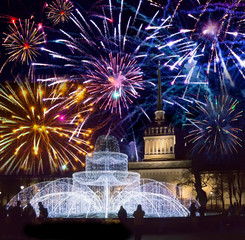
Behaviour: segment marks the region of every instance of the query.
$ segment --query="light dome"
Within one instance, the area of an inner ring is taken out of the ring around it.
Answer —
[[[120,148],[117,140],[114,136],[110,135],[102,135],[97,138],[96,143],[94,148],[94,152],[120,152]]]

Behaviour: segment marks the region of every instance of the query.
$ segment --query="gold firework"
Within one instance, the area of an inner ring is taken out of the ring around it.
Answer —
[[[74,134],[74,127],[79,122],[84,121],[84,117],[81,112],[74,117],[69,113],[64,100],[64,83],[51,86],[36,84],[32,84],[26,81],[17,80],[15,88],[8,83],[0,86],[0,119],[1,123],[0,128],[0,169],[7,174],[16,173],[22,171],[27,174],[40,173],[58,172],[65,168],[76,170],[77,167],[85,164],[81,161],[81,156],[85,155],[93,148],[87,140],[92,131],[90,130],[80,130],[79,134]]]
[[[68,21],[72,11],[73,11],[74,6],[73,5],[69,0],[54,0],[47,8],[47,18],[51,20],[53,24],[54,25],[55,25],[66,22]]]
[[[12,20],[12,24],[9,27],[9,33],[5,33],[6,37],[5,36],[3,46],[6,48],[8,56],[7,62],[15,61],[19,61],[23,64],[28,64],[31,62],[35,61],[37,57],[40,53],[39,52],[41,45],[46,42],[44,33],[40,24],[36,27],[35,22],[32,22],[28,19],[26,19],[23,24],[20,19],[18,21]]]

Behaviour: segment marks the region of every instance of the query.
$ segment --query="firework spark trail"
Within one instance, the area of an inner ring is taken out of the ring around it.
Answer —
[[[71,54],[64,55],[58,52],[46,49],[42,49],[58,60],[67,61],[64,65],[60,66],[57,60],[57,68],[65,68],[72,72],[72,78],[64,78],[64,81],[75,81],[87,84],[87,90],[90,95],[90,101],[94,103],[94,108],[107,111],[109,109],[111,113],[119,113],[121,118],[127,111],[127,115],[132,109],[131,106],[137,105],[137,101],[142,95],[150,80],[143,76],[143,72],[148,73],[144,68],[147,63],[150,67],[149,61],[166,60],[162,67],[169,68],[170,72],[176,77],[174,81],[162,81],[167,88],[165,95],[170,94],[166,101],[173,102],[170,98],[177,94],[187,98],[190,92],[198,95],[208,86],[208,79],[204,77],[204,69],[201,69],[198,59],[202,58],[204,54],[201,50],[207,48],[200,43],[196,44],[195,40],[186,42],[193,32],[187,29],[183,29],[177,32],[169,33],[167,29],[171,26],[170,21],[172,16],[162,19],[160,23],[155,23],[158,19],[160,15],[158,11],[150,18],[141,13],[142,1],[138,1],[138,5],[134,8],[129,9],[134,13],[126,17],[122,15],[128,11],[126,1],[120,1],[119,6],[112,6],[114,2],[108,0],[108,6],[103,5],[101,12],[88,16],[89,14],[81,12],[76,8],[70,15],[71,21],[68,23],[74,25],[78,31],[70,32],[63,30],[59,31],[64,34],[64,39],[56,39],[55,42],[67,47],[71,52]],[[149,103],[154,104],[155,98],[155,93],[150,93],[146,98]],[[138,109],[144,114],[150,109],[144,102]],[[215,56],[219,56],[224,67],[226,61],[220,58],[218,51],[214,50]],[[183,80],[183,87],[178,85],[179,79]],[[148,50],[155,48],[154,55]],[[72,108],[73,100],[67,105]],[[198,15],[192,11],[192,17]],[[58,79],[56,83],[60,83],[63,79]],[[156,50],[160,51],[160,54],[155,54]],[[41,63],[33,64],[41,67]],[[228,76],[229,70],[228,68],[225,75]],[[125,59],[128,59],[130,64],[126,63]],[[180,71],[176,76],[175,72],[176,70]],[[186,70],[191,68],[191,72]],[[127,79],[129,75],[132,79]],[[74,94],[78,94],[75,89]],[[182,106],[184,111],[186,106]],[[122,124],[125,119],[121,119]],[[140,111],[131,111],[134,113]],[[76,130],[79,131],[79,125]]]
[[[7,174],[22,172],[26,174],[60,172],[62,166],[72,167],[74,171],[78,166],[82,167],[83,163],[79,158],[79,154],[86,154],[91,147],[89,143],[86,139],[91,134],[91,130],[83,131],[80,138],[74,136],[70,141],[70,136],[74,133],[73,125],[70,124],[69,113],[60,99],[63,95],[64,87],[64,83],[60,85],[56,85],[52,87],[42,84],[30,84],[27,80],[22,82],[19,78],[17,81],[16,88],[7,83],[0,86],[0,119],[1,123],[0,128],[0,170]],[[76,123],[81,120],[82,116],[74,122]]]
[[[171,24],[178,10],[178,9],[180,6],[183,0],[179,0],[179,1],[176,7],[172,16],[171,15],[170,24]]]
[[[35,23],[28,19],[25,20],[23,24],[20,18],[17,22],[13,18],[12,23],[9,27],[9,33],[5,33],[5,37],[3,40],[3,45],[7,51],[8,57],[6,61],[1,68],[0,72],[2,71],[5,65],[9,62],[21,62],[21,64],[28,64],[32,62],[36,61],[37,56],[40,55],[39,50],[42,45],[46,42],[46,38],[45,34],[42,29],[41,25],[36,26]]]
[[[91,71],[91,75],[88,74],[88,80],[84,83],[88,84],[87,90],[93,95],[97,95],[98,97],[95,101],[95,103],[102,100],[101,108],[107,109],[108,108],[113,110],[114,109],[118,110],[121,116],[121,105],[127,108],[127,102],[132,103],[131,97],[136,99],[137,95],[137,89],[143,89],[142,84],[143,81],[140,69],[141,68],[135,67],[135,59],[130,60],[130,55],[122,56],[118,55],[114,58],[111,53],[109,56],[110,60],[103,59],[93,64],[97,71]],[[107,95],[109,90],[109,96]],[[120,98],[120,101],[117,100]]]
[[[65,56],[61,53],[43,48],[43,50],[47,52],[52,56],[67,61],[66,67],[70,67],[70,69],[79,72],[80,76],[76,79],[88,85],[87,89],[94,101],[93,103],[101,109],[106,109],[110,108],[112,113],[116,112],[122,115],[122,108],[128,108],[128,105],[133,103],[133,100],[140,96],[139,91],[144,89],[143,73],[141,69],[142,60],[146,60],[148,49],[151,45],[150,41],[152,41],[160,30],[166,28],[166,20],[156,28],[152,27],[159,12],[156,12],[152,18],[142,20],[142,15],[140,12],[142,1],[140,0],[136,8],[132,15],[128,16],[125,24],[123,14],[126,9],[124,5],[124,1],[121,1],[118,8],[109,1],[108,8],[103,5],[102,9],[102,13],[97,13],[87,21],[85,16],[77,9],[70,14],[70,18],[79,31],[75,34],[71,34],[63,30],[60,30],[68,39],[57,39],[55,43],[64,44],[73,52],[70,56]],[[140,20],[142,23],[136,26],[136,21]],[[40,63],[34,63],[33,66],[41,66]],[[131,32],[137,33],[137,39]],[[114,14],[114,11],[119,11],[119,14]],[[80,37],[73,37],[76,35],[80,35]]]
[[[202,16],[205,12],[209,5],[212,0],[208,0],[205,5],[197,19],[196,23],[195,24],[192,32],[194,32],[195,31],[200,20]],[[192,35],[191,36],[192,38]]]
[[[240,0],[237,0],[230,4],[214,3],[210,0],[207,0],[203,6],[198,3],[198,7],[187,10],[180,10],[179,15],[184,16],[188,16],[192,19],[189,24],[194,21],[193,27],[180,29],[179,32],[182,37],[160,45],[158,49],[169,47],[175,47],[179,49],[175,57],[168,61],[166,64],[171,70],[179,70],[171,84],[177,84],[178,75],[182,76],[186,75],[186,78],[184,78],[183,83],[189,87],[193,84],[200,83],[207,84],[213,81],[210,76],[217,75],[216,82],[219,87],[222,94],[228,94],[230,87],[234,87],[236,83],[234,77],[234,67],[236,67],[237,71],[244,80],[245,55],[243,50],[244,46],[242,43],[244,38],[243,32],[239,32],[241,23],[239,20],[244,16],[240,9],[242,8]],[[190,40],[184,44],[182,44],[181,40],[187,38]],[[178,32],[171,36],[173,37],[178,36]],[[183,71],[188,72],[187,74],[183,74]],[[201,76],[203,81],[198,80]],[[210,14],[215,11],[215,15]],[[186,70],[191,68],[191,71]]]
[[[46,11],[47,17],[48,19],[52,21],[53,25],[61,24],[70,20],[70,16],[74,8],[73,3],[68,0],[55,0],[50,4],[46,4],[45,6],[47,9],[47,13]]]
[[[206,96],[206,103],[201,104],[195,100],[195,106],[190,106],[187,114],[190,124],[186,124],[194,127],[195,128],[188,133],[190,134],[186,136],[187,142],[193,144],[192,151],[196,151],[200,153],[206,150],[209,152],[211,151],[214,153],[220,153],[226,155],[232,153],[237,152],[237,146],[241,147],[242,141],[238,134],[242,131],[239,127],[236,127],[237,122],[242,116],[244,110],[237,110],[239,101],[228,96],[222,96],[216,96],[213,98]]]

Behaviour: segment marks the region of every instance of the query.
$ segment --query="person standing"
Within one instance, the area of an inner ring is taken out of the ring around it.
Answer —
[[[124,206],[121,206],[118,212],[118,217],[121,223],[125,222],[125,221],[127,218],[127,211],[122,207]]]
[[[13,237],[19,236],[21,233],[23,225],[22,224],[22,216],[23,210],[21,206],[21,201],[18,200],[16,206],[12,207],[9,211],[9,219],[8,234],[13,235]]]
[[[26,206],[23,211],[23,215],[24,221],[27,225],[28,224],[34,223],[34,221],[36,218],[36,213],[34,209],[30,203],[28,202]]]
[[[195,202],[192,202],[189,209],[190,213],[190,217],[196,217],[197,207],[196,209]]]
[[[133,214],[134,218],[134,222],[135,234],[135,240],[139,240],[141,239],[143,224],[144,226],[144,221],[145,211],[143,211],[141,204],[138,204],[136,211],[135,210]]]
[[[44,220],[48,217],[48,212],[47,208],[44,207],[42,203],[43,202],[38,202],[39,210],[39,220],[43,221]]]

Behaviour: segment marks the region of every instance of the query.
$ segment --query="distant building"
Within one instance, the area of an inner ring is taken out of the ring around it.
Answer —
[[[175,160],[175,151],[176,137],[174,129],[174,126],[165,119],[165,112],[162,105],[161,83],[161,79],[160,66],[158,72],[158,86],[157,109],[155,112],[155,118],[152,124],[145,130],[144,135],[144,157],[143,161],[139,162],[129,162],[129,170],[139,172],[142,178],[150,178],[159,181],[168,182],[178,187],[184,171],[191,167],[191,160]]]
[[[128,170],[140,173],[141,178],[148,178],[172,184],[172,190],[180,200],[184,200],[188,198],[188,194],[191,193],[195,197],[196,195],[194,175],[191,172],[192,165],[191,160],[181,159],[175,159],[176,136],[174,126],[165,119],[165,112],[162,105],[161,82],[160,66],[158,72],[158,88],[157,107],[154,120],[147,128],[144,133],[144,157],[142,161],[129,162]],[[207,195],[208,202],[207,207],[212,210],[220,210],[224,206],[226,210],[230,205],[235,203],[241,205],[245,203],[245,173],[244,169],[240,169],[236,170],[232,169],[224,171],[201,171],[201,177],[204,181],[203,188]]]

